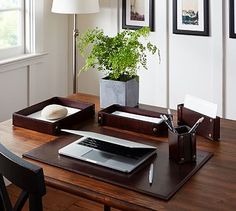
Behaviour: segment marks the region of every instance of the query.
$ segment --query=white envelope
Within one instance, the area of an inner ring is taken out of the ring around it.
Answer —
[[[216,118],[217,112],[217,104],[215,104],[211,102],[209,102],[200,98],[195,97],[190,95],[186,95],[185,98],[184,103],[184,107],[192,110],[210,117],[212,118]]]

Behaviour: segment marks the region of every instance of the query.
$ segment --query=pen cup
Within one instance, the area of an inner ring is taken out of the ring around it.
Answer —
[[[189,133],[190,128],[188,126],[184,125],[182,126],[176,127],[176,132],[174,132],[170,130],[168,131],[169,151],[169,158],[175,161],[180,164],[186,163],[189,162],[195,162],[196,160],[196,136],[195,132],[193,132]]]

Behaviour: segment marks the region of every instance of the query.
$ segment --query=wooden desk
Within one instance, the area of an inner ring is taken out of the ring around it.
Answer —
[[[147,210],[236,210],[236,121],[232,121],[223,119],[221,122],[221,142],[214,142],[201,137],[197,137],[197,148],[203,150],[213,152],[214,156],[167,202],[142,194],[84,176],[54,167],[38,162],[30,160],[43,168],[47,185],[54,187],[73,194],[77,195],[114,207],[125,210],[138,210],[142,211]],[[12,126],[11,119],[0,124],[0,141],[7,147],[16,154],[20,156],[24,153],[45,143],[54,140],[57,136],[52,136],[21,128]],[[97,112],[99,108],[99,101],[98,97],[81,94],[71,96],[71,98],[79,99],[83,101],[92,102],[96,104]],[[153,141],[159,140],[167,142],[167,138],[152,138]],[[131,134],[135,136],[147,136],[133,133]],[[117,134],[121,131],[116,130]]]

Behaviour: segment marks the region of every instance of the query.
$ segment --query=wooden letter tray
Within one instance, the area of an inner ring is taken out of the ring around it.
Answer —
[[[220,119],[219,117],[213,118],[210,117],[194,111],[184,107],[184,104],[179,104],[178,107],[178,125],[187,125],[190,127],[192,127],[197,120],[202,117],[204,117],[204,119],[202,123],[199,126],[196,131],[197,133],[198,134],[202,136],[211,140],[218,140],[220,137]]]
[[[48,134],[55,135],[59,132],[61,128],[67,128],[73,125],[79,124],[89,118],[93,117],[95,113],[95,105],[91,103],[87,103],[75,100],[72,100],[67,98],[55,97],[54,97],[47,100],[31,106],[17,112],[13,113],[13,125],[29,129]],[[34,113],[39,112],[46,106],[51,104],[56,104],[72,108],[79,109],[78,112],[76,112],[61,119],[52,122],[44,120],[33,118],[29,116],[33,114]]]
[[[142,109],[118,105],[114,104],[102,110],[98,113],[98,123],[102,126],[108,126],[136,132],[150,135],[159,136],[167,136],[168,134],[168,129],[165,123],[164,122],[158,123],[151,122],[142,120],[139,120],[127,117],[117,115],[113,114],[112,113],[116,111],[124,112],[132,114],[138,115],[155,118],[160,118],[161,113],[156,112]]]

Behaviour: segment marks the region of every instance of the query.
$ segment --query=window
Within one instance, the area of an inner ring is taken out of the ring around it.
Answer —
[[[14,56],[21,54],[23,54],[25,50],[24,47],[24,21],[25,23],[24,16],[25,18],[24,11],[24,0],[1,0],[0,3],[0,59],[8,58]]]

